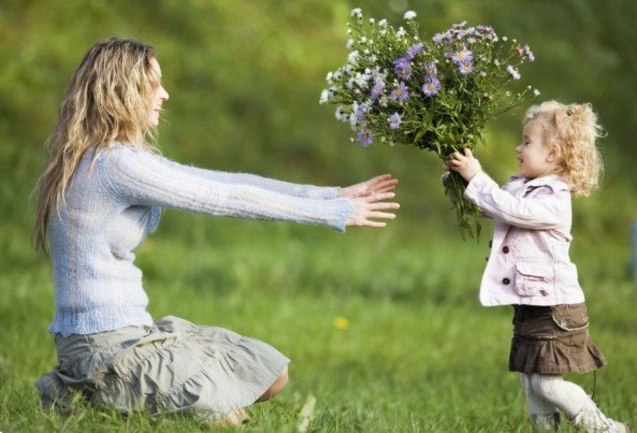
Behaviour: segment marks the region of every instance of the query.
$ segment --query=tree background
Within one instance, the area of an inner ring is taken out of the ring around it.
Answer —
[[[590,331],[611,363],[610,368],[575,379],[590,392],[597,382],[599,403],[613,416],[637,426],[634,365],[637,361],[634,306],[636,282],[631,272],[630,228],[637,215],[635,155],[637,114],[634,101],[637,54],[637,3],[633,0],[293,0],[0,0],[0,347],[0,431],[21,432],[149,431],[174,433],[211,430],[183,419],[120,416],[107,410],[76,408],[70,419],[42,413],[33,381],[55,364],[54,344],[45,330],[53,314],[53,286],[49,258],[36,254],[29,243],[33,216],[31,192],[45,161],[44,142],[53,129],[66,83],[86,51],[97,41],[112,36],[136,38],[155,46],[169,96],[158,140],[163,153],[179,162],[228,171],[252,172],[302,183],[345,186],[387,171],[399,178],[400,216],[381,231],[349,229],[345,237],[324,227],[233,220],[166,211],[160,228],[136,252],[154,318],[173,314],[198,323],[222,326],[270,343],[291,358],[291,384],[274,403],[250,408],[254,420],[245,431],[292,432],[303,422],[306,402],[318,400],[309,431],[466,432],[531,431],[517,377],[506,373],[511,309],[480,309],[476,299],[490,227],[486,221],[480,243],[461,241],[452,212],[440,186],[441,164],[437,157],[410,147],[350,144],[348,126],[334,119],[334,106],[318,105],[326,74],[346,62],[346,24],[352,7],[361,7],[366,17],[385,18],[400,26],[405,10],[415,10],[422,31],[430,36],[460,21],[493,26],[498,34],[530,44],[538,60],[521,68],[522,82],[541,90],[541,99],[592,103],[607,134],[600,142],[607,169],[600,190],[574,202],[573,254],[592,319]],[[515,146],[519,143],[524,106],[488,124],[486,146],[477,148],[484,169],[501,183],[516,170]]]
[[[605,176],[600,190],[590,198],[574,201],[576,241],[583,245],[606,244],[620,246],[617,258],[628,273],[628,240],[631,221],[637,216],[637,199],[634,194],[637,111],[634,100],[637,53],[637,3],[627,0],[445,1],[441,0],[285,1],[157,0],[92,0],[1,0],[0,7],[0,199],[3,220],[0,243],[5,256],[2,267],[40,261],[28,247],[29,231],[33,220],[30,193],[45,160],[43,144],[54,125],[66,82],[88,48],[96,41],[111,36],[134,37],[154,45],[163,70],[165,85],[171,96],[160,131],[159,145],[165,154],[182,162],[221,170],[253,172],[298,182],[342,186],[388,171],[402,180],[398,197],[402,205],[398,224],[408,225],[419,231],[446,232],[455,237],[454,217],[439,186],[440,164],[433,156],[408,147],[391,148],[378,144],[366,149],[349,142],[350,130],[333,119],[333,107],[317,104],[326,73],[345,63],[346,24],[351,7],[362,7],[366,17],[385,18],[398,25],[406,9],[417,11],[421,30],[430,36],[457,21],[492,25],[498,33],[530,44],[538,59],[522,69],[524,83],[541,89],[540,99],[557,99],[564,102],[591,102],[608,134],[600,142],[605,160]],[[485,168],[500,183],[516,169],[514,147],[519,141],[524,106],[489,124],[486,145],[478,151]],[[197,233],[212,222],[170,214],[158,236]]]

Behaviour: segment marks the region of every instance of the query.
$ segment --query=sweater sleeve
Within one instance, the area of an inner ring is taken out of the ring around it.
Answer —
[[[117,146],[100,154],[96,162],[96,170],[103,185],[119,201],[127,205],[137,205],[178,209],[211,215],[260,220],[280,220],[311,224],[323,224],[343,232],[347,221],[354,211],[351,201],[347,198],[319,199],[289,195],[254,185],[220,180],[194,172],[191,168],[168,160],[152,153],[124,146]]]
[[[516,197],[509,192],[500,188],[489,176],[481,172],[470,181],[465,191],[465,197],[476,205],[484,212],[513,226],[530,229],[554,229],[564,225],[565,214],[570,213],[570,196],[568,191],[554,191],[549,187],[544,188],[548,192],[536,195],[532,198]]]
[[[336,198],[340,187],[321,187],[317,186],[292,183],[246,173],[236,173],[205,169],[187,165],[182,165],[162,157],[166,164],[177,165],[181,170],[186,170],[195,175],[213,181],[225,183],[240,184],[252,186],[284,194],[302,197],[318,199],[331,199]]]

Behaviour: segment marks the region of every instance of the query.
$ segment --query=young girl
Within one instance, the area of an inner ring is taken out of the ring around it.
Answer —
[[[464,195],[479,207],[484,214],[495,219],[491,250],[480,287],[480,302],[486,306],[513,304],[514,311],[514,334],[511,347],[509,369],[519,373],[532,420],[539,430],[558,429],[559,411],[563,412],[571,423],[587,432],[627,432],[626,426],[605,416],[581,387],[562,378],[565,373],[586,373],[602,367],[606,360],[590,339],[588,332],[589,323],[583,292],[578,282],[576,266],[569,259],[570,234],[572,221],[571,196],[586,196],[597,186],[602,164],[595,144],[600,128],[590,105],[565,105],[553,101],[529,108],[524,119],[523,143],[516,148],[521,173],[511,178],[502,189],[482,171],[479,162],[468,149],[462,154],[456,153],[448,166],[469,182]]]
[[[280,392],[287,382],[287,358],[271,346],[224,329],[196,325],[170,315],[154,323],[146,308],[149,301],[142,286],[142,273],[134,264],[134,250],[158,225],[162,208],[257,220],[281,220],[325,225],[343,232],[346,226],[383,227],[398,204],[385,201],[392,198],[397,181],[387,174],[344,189],[292,184],[251,175],[223,173],[178,164],[161,157],[153,144],[147,140],[159,122],[160,109],[169,96],[161,84],[161,70],[151,47],[129,39],[109,39],[92,46],[73,75],[60,109],[57,127],[49,140],[50,159],[36,186],[37,212],[34,232],[37,248],[46,250],[47,236],[53,263],[55,290],[55,316],[48,330],[55,336],[59,366],[36,382],[45,404],[65,408],[70,403],[69,389],[78,390],[92,401],[123,411],[144,410],[153,413],[169,411],[190,411],[206,419],[224,419],[235,424],[242,422],[244,406],[270,398]]]

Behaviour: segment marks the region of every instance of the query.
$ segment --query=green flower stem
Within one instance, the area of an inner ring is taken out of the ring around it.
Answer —
[[[444,181],[445,194],[451,202],[452,207],[456,210],[457,224],[462,237],[466,240],[466,234],[479,241],[481,226],[479,220],[479,208],[474,204],[464,198],[464,192],[468,183],[455,171],[450,171]]]

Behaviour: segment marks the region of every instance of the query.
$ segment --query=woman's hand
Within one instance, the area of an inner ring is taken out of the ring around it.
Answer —
[[[392,178],[392,174],[385,174],[354,185],[340,189],[337,196],[341,197],[354,198],[367,196],[376,193],[384,193],[393,191],[398,183],[398,179]]]
[[[447,167],[457,172],[468,182],[477,174],[482,171],[480,163],[473,155],[470,149],[466,148],[463,155],[459,152],[455,152],[452,159],[449,161]]]
[[[354,208],[354,213],[347,221],[346,226],[362,226],[382,228],[386,226],[386,222],[374,221],[377,219],[393,219],[397,216],[393,213],[383,211],[390,210],[396,210],[400,207],[398,203],[384,201],[395,198],[394,192],[375,192],[364,196],[351,198]]]

